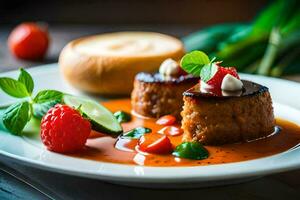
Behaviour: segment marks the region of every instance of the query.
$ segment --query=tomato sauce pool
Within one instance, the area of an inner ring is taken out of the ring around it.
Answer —
[[[280,153],[288,150],[296,146],[300,143],[300,126],[284,120],[278,119],[277,118],[276,123],[281,129],[281,131],[266,138],[244,143],[229,144],[218,146],[205,146],[209,152],[209,158],[202,160],[193,160],[178,158],[171,155],[159,155],[139,153],[135,150],[137,140],[122,139],[117,142],[117,138],[113,138],[104,134],[93,132],[87,142],[86,148],[81,151],[74,154],[68,154],[72,156],[90,160],[115,163],[124,164],[167,167],[172,166],[196,166],[216,164],[229,163],[243,161],[265,157]],[[154,119],[143,119],[132,115],[132,119],[130,122],[122,124],[124,131],[127,131],[140,126],[152,129],[152,133],[147,134],[158,134],[157,131],[161,130],[164,126],[155,124],[156,120]],[[124,99],[122,100],[113,100],[102,104],[112,111],[122,110],[131,113],[130,99]],[[174,147],[181,143],[182,135],[177,136],[168,136]]]

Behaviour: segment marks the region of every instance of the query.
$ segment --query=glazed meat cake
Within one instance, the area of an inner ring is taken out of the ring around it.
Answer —
[[[153,74],[147,73],[140,73],[135,76],[134,87],[131,97],[132,107],[135,112],[143,116],[157,118],[169,114],[174,115],[177,119],[181,119],[180,113],[182,110],[183,103],[182,94],[183,92],[197,83],[199,79],[190,75],[182,75],[178,77],[166,77],[158,73]]]
[[[244,87],[240,94],[225,96],[217,96],[200,92],[199,88],[199,84],[183,93],[184,106],[181,114],[183,119],[182,122],[182,128],[184,131],[184,141],[198,141],[204,144],[211,145],[217,145],[252,140],[268,136],[270,134],[274,131],[275,122],[273,113],[272,100],[267,87],[248,81],[242,80]]]

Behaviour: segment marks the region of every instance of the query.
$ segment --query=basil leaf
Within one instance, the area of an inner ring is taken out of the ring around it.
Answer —
[[[28,93],[31,94],[33,90],[34,86],[34,83],[32,78],[30,74],[22,68],[20,68],[20,74],[18,78],[18,81],[24,84],[26,88]]]
[[[118,111],[114,113],[114,115],[119,123],[122,123],[131,121],[131,115],[129,113],[122,111]]]
[[[53,90],[44,90],[42,91],[41,91],[35,96],[34,101],[36,103],[43,103],[51,101],[57,101],[61,102],[62,101],[63,93],[59,91]]]
[[[218,66],[214,63],[210,63],[212,64],[208,64],[204,66],[201,70],[200,75],[201,80],[205,82],[209,81],[215,74],[217,72],[218,68]]]
[[[4,113],[2,118],[5,128],[12,133],[18,135],[20,135],[25,126],[29,120],[30,118],[30,106],[28,102],[20,102],[22,103],[17,103],[7,108]]]
[[[40,91],[35,97],[33,101],[34,101],[33,108],[33,113],[34,117],[40,119],[47,113],[49,109],[57,104],[62,102],[63,94],[62,92],[54,90],[42,90],[44,91]]]
[[[31,96],[30,95],[27,90],[25,85],[22,83],[18,81],[11,78],[6,77],[2,77],[1,79],[0,77],[0,88],[6,93],[11,96],[18,98],[23,98],[29,96]]]
[[[40,119],[47,113],[49,109],[55,106],[56,104],[61,103],[61,100],[53,100],[51,101],[45,102],[38,104],[33,104],[33,116],[38,119]]]
[[[3,116],[6,109],[7,108],[0,107],[0,130],[2,130],[7,131],[7,130],[4,125],[3,122]]]
[[[124,138],[139,139],[142,135],[152,132],[152,130],[148,128],[142,127],[138,127],[136,128],[131,130],[123,134],[122,137]]]
[[[182,143],[176,147],[173,153],[174,156],[182,158],[192,159],[196,160],[200,160],[208,158],[209,154],[207,150],[205,149],[201,143],[197,142],[184,142]]]
[[[210,63],[209,57],[203,52],[201,51],[193,51],[183,56],[183,58],[181,60],[181,67],[187,72],[195,76],[200,76],[200,72],[203,66]]]

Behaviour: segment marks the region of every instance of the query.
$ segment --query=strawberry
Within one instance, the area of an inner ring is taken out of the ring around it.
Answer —
[[[218,68],[216,72],[207,82],[207,84],[213,87],[213,88],[220,89],[221,87],[222,82],[224,77],[228,74],[229,74],[239,79],[240,79],[236,70],[234,67],[229,67],[225,68],[225,67],[218,66]]]
[[[76,110],[66,105],[57,104],[55,107],[51,108],[43,118],[41,122],[41,133],[40,131],[42,141],[45,146],[51,151],[63,153],[72,152],[83,148],[90,134],[91,130],[91,125],[89,121],[81,116],[81,114]]]
[[[229,74],[233,76],[238,79],[240,79],[240,78],[235,67],[225,67],[227,68],[221,67],[223,68],[224,68],[224,69],[227,73],[225,74]]]

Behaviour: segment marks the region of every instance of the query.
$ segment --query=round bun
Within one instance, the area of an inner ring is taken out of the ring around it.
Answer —
[[[159,66],[165,59],[170,58],[178,61],[184,54],[184,48],[181,41],[173,37],[159,33],[149,32],[120,32],[116,33],[111,33],[92,36],[76,39],[65,46],[60,55],[59,60],[60,69],[67,81],[76,88],[88,92],[107,95],[129,95],[133,88],[133,81],[136,74],[141,71],[148,72],[153,72],[158,71]]]

